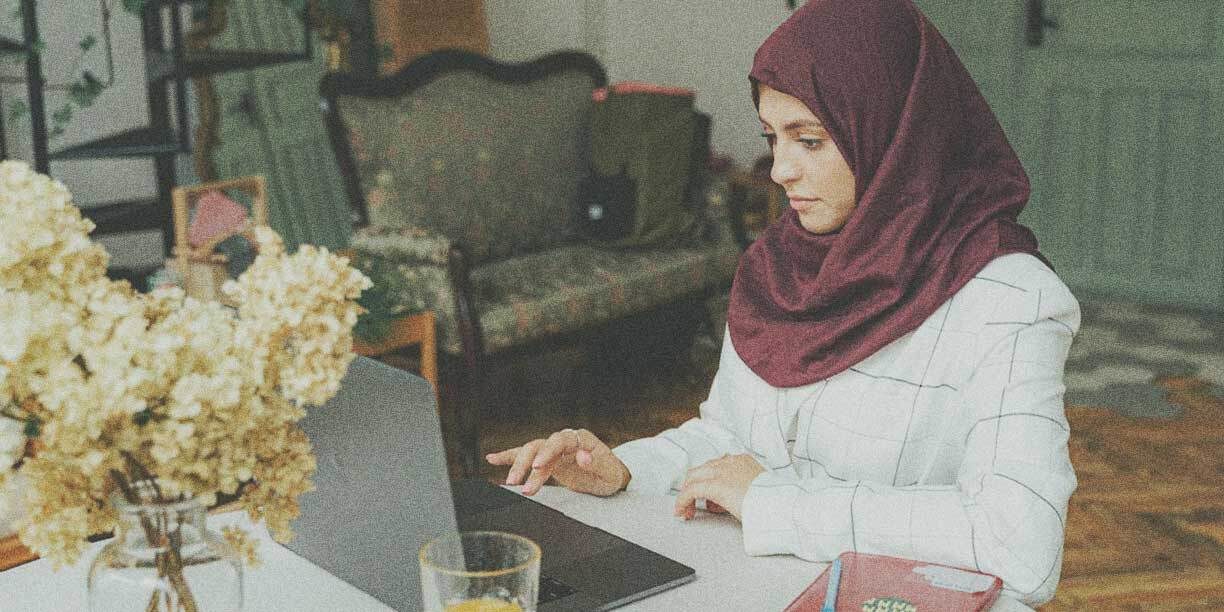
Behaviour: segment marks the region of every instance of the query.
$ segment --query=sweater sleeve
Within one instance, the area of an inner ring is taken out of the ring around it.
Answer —
[[[691,419],[680,426],[663,432],[653,437],[636,440],[618,446],[612,451],[628,467],[631,477],[628,490],[659,494],[664,494],[680,487],[688,470],[724,455],[746,453],[746,447],[731,431],[725,407],[720,399],[719,387],[725,384],[726,369],[721,366],[714,379],[709,396],[700,406],[699,417]]]
[[[898,487],[867,481],[802,480],[766,471],[753,482],[742,505],[745,551],[754,555],[789,553],[808,559],[826,561],[847,550],[904,557],[971,568],[1003,578],[1006,593],[1031,605],[1052,599],[1060,574],[1066,512],[1076,481],[1067,450],[1069,428],[1064,412],[1063,368],[1079,318],[1078,304],[1065,288],[1048,296],[1032,323],[1018,323],[1018,329],[999,340],[980,360],[964,392],[965,418],[971,418],[955,485]]]

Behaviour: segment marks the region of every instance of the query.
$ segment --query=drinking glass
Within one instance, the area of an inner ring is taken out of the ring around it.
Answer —
[[[424,544],[419,555],[424,609],[428,612],[532,612],[536,610],[541,552],[537,543],[519,535],[490,531],[472,531],[442,536]]]

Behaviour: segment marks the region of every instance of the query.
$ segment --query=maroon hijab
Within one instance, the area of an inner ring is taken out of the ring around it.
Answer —
[[[1028,178],[997,121],[974,82],[945,40],[910,0],[810,0],[772,33],[758,50],[750,76],[755,92],[758,82],[803,101],[822,122],[855,175],[857,207],[839,232],[817,236],[803,229],[793,209],[768,228],[742,257],[732,291],[727,323],[735,349],[749,367],[771,385],[791,388],[825,379],[848,368],[916,328],[993,259],[1006,253],[1023,252],[1038,255],[1036,237],[1016,220],[1030,193]]]

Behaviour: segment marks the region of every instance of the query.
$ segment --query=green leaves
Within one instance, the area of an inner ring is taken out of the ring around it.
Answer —
[[[100,81],[89,71],[85,71],[80,79],[71,84],[69,91],[69,95],[73,102],[82,108],[91,106],[96,99],[105,88],[105,85]]]
[[[88,70],[81,70],[80,76],[70,83],[52,85],[47,88],[66,93],[66,103],[51,113],[48,123],[48,137],[54,138],[62,135],[79,110],[92,106],[108,85],[106,81],[101,80]],[[319,13],[347,24],[353,10],[354,0],[277,0],[283,5],[305,17],[309,8],[314,7]],[[78,71],[89,53],[98,51],[101,41],[98,35],[89,33],[83,35],[77,44],[80,54],[76,61]],[[7,109],[0,109],[5,115],[6,120],[15,123],[29,116],[30,110],[25,100],[17,99],[9,102]],[[121,0],[122,11],[140,18],[146,9],[158,6],[164,0]],[[29,54],[44,55],[48,44],[40,38],[29,45]],[[385,44],[373,51],[378,61],[384,61],[392,57],[392,48]],[[22,15],[20,3],[7,0],[12,3],[11,15],[15,21],[21,21]],[[25,54],[20,53],[5,54],[3,61],[25,62]],[[64,57],[49,58],[43,57],[43,63],[54,61],[66,67]],[[194,5],[216,8],[216,4],[209,2]],[[233,0],[214,0],[221,5],[229,4]],[[0,0],[0,7],[6,4],[5,0]]]
[[[70,104],[65,104],[53,112],[52,115],[53,121],[57,123],[67,123],[73,118],[73,106]]]
[[[37,438],[41,433],[41,427],[42,425],[41,420],[36,417],[31,415],[25,421],[23,429],[23,434],[28,438]]]
[[[98,97],[109,86],[87,70],[81,70],[79,77],[67,84],[44,84],[47,90],[66,92],[67,98],[64,104],[50,113],[47,137],[54,138],[63,135],[76,114],[76,110],[92,106]],[[79,56],[74,70],[79,70],[87,55],[99,46],[99,37],[93,34],[85,34],[78,42]],[[19,99],[9,103],[6,116],[7,120],[14,123],[27,117],[31,113],[27,101]],[[139,14],[150,0],[123,0],[123,6],[126,11]],[[31,43],[28,52],[37,55],[44,55],[47,48],[47,42],[40,38]],[[51,61],[62,62],[62,58],[43,57],[44,70],[47,63]],[[19,3],[13,15],[17,18],[22,17]],[[24,61],[24,54],[16,54],[19,60]]]
[[[9,122],[14,122],[23,118],[29,114],[29,109],[27,104],[24,100],[18,99],[11,102],[10,101],[8,117],[7,118]]]
[[[67,125],[71,122],[74,114],[74,107],[72,103],[66,103],[51,113],[52,127],[49,135],[54,138],[63,134]]]
[[[137,412],[132,415],[133,422],[138,426],[143,426],[150,422],[153,416],[151,409],[147,408],[138,412]]]
[[[374,282],[372,286],[362,292],[357,302],[365,311],[359,317],[353,331],[355,336],[364,341],[374,343],[380,341],[390,333],[391,325],[396,316],[394,310],[395,304],[391,297],[387,280],[391,273],[390,266],[379,260],[364,261],[367,267],[364,271]]]
[[[396,264],[381,258],[358,255],[351,264],[370,278],[373,283],[371,287],[362,292],[357,302],[365,311],[359,317],[353,331],[357,338],[370,343],[376,343],[384,339],[390,332],[394,319],[425,310],[424,289],[404,277],[396,268]]]

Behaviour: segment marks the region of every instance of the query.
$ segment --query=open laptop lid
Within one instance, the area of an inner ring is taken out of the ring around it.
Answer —
[[[293,525],[296,537],[286,545],[289,549],[399,611],[418,610],[422,604],[417,553],[423,543],[439,535],[457,530],[434,392],[426,380],[361,356],[353,361],[337,395],[323,406],[309,409],[300,424],[313,445],[318,464],[314,480],[317,489],[300,497],[301,515]]]

